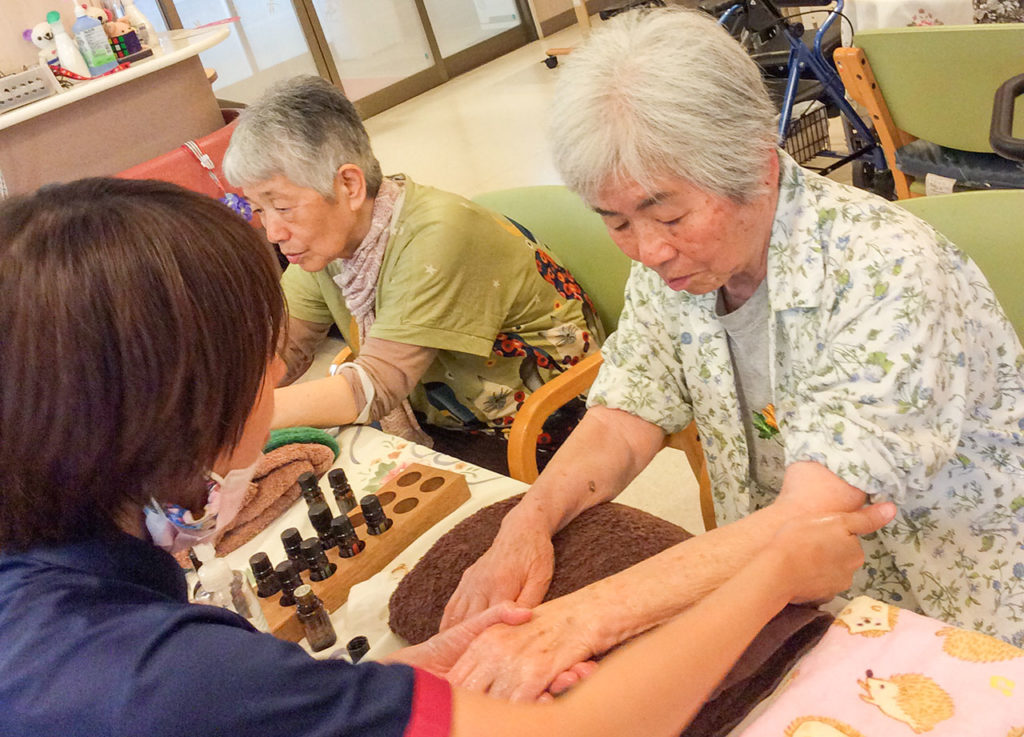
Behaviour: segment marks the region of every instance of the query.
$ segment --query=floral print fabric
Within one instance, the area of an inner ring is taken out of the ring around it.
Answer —
[[[817,461],[876,501],[891,500],[901,508],[895,521],[864,541],[866,564],[854,579],[854,591],[1024,645],[1024,355],[1019,340],[978,267],[946,239],[902,209],[872,195],[805,172],[780,151],[780,193],[768,251],[770,381],[776,422],[787,462]],[[726,336],[714,312],[716,296],[671,291],[654,272],[634,263],[619,328],[602,349],[605,361],[588,403],[622,409],[675,433],[695,418],[700,429],[720,523],[734,521],[773,501],[754,491]]]

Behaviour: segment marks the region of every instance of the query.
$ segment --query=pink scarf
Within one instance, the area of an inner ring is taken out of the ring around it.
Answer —
[[[351,258],[342,261],[342,272],[334,277],[334,281],[342,291],[344,299],[358,327],[360,344],[364,341],[375,320],[375,303],[377,283],[386,246],[394,231],[396,216],[401,210],[405,194],[404,181],[384,177],[373,204],[371,224],[369,230]],[[404,399],[399,406],[379,420],[383,431],[432,448],[433,441],[419,426],[408,399]]]

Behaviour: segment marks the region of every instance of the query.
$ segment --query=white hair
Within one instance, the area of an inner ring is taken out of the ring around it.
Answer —
[[[382,178],[380,166],[372,151],[368,135],[356,109],[340,90],[322,78],[306,75],[292,78],[275,84],[255,103],[243,111],[223,161],[223,172],[234,187],[247,187],[281,175],[300,186],[311,188],[330,201],[335,197],[334,182],[338,169],[345,164],[355,164],[363,171],[369,197],[376,196]]]
[[[550,126],[555,164],[567,185],[591,202],[608,181],[632,180],[651,190],[655,178],[679,177],[705,191],[744,203],[764,192],[764,165],[776,145],[776,109],[766,90],[759,68],[744,50],[712,17],[697,11],[673,8],[626,12],[593,32],[589,39],[568,57],[557,84]]]

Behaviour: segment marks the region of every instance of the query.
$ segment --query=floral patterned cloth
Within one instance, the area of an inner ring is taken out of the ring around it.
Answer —
[[[877,501],[892,500],[901,508],[896,520],[865,540],[866,564],[855,578],[853,590],[1024,645],[1024,379],[1022,346],[979,269],[942,236],[904,210],[872,195],[805,172],[780,151],[780,194],[768,252],[768,291],[773,313],[768,336],[774,413],[787,464],[807,460],[820,463]],[[715,314],[715,293],[699,296],[670,290],[654,272],[634,263],[618,330],[602,349],[605,361],[588,403],[622,409],[675,433],[695,417],[701,430],[719,521],[728,524],[770,503],[775,498],[754,492],[726,336]]]

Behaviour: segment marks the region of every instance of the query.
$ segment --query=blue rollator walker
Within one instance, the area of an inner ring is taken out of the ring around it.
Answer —
[[[778,127],[778,145],[783,148],[790,134],[794,107],[797,102],[821,100],[844,117],[851,153],[841,157],[830,152],[820,153],[837,157],[837,161],[817,170],[823,176],[851,162],[860,161],[863,167],[859,172],[855,170],[854,183],[874,189],[873,175],[888,169],[882,150],[876,143],[871,127],[863,121],[846,98],[842,81],[823,49],[828,38],[830,54],[838,44],[838,32],[829,33],[842,14],[845,0],[838,0],[814,35],[812,44],[808,45],[803,24],[783,16],[770,0],[726,0],[705,0],[699,5],[702,10],[718,17],[719,22],[746,48],[765,72],[767,85],[780,107]],[[805,7],[816,3],[803,0],[799,4]]]

